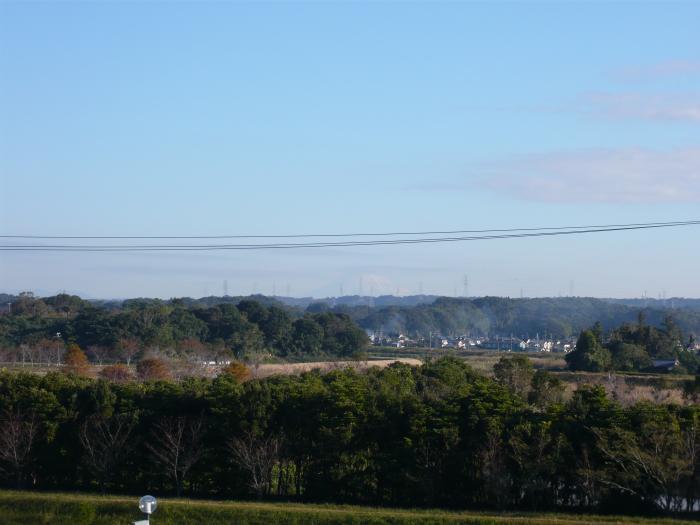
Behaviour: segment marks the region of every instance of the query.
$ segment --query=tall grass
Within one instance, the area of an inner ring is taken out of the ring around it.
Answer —
[[[159,506],[151,521],[152,525],[359,525],[445,525],[449,524],[498,525],[510,523],[526,525],[551,525],[638,524],[665,523],[677,525],[688,525],[695,522],[666,519],[548,514],[506,514],[420,510],[383,509],[364,507],[267,503],[195,501],[159,499]],[[0,524],[6,525],[125,525],[143,518],[137,507],[137,499],[128,497],[67,494],[54,494],[0,491]]]

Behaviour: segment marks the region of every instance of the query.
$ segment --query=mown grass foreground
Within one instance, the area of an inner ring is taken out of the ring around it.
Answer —
[[[409,510],[347,506],[274,503],[230,502],[159,499],[159,506],[151,521],[152,525],[273,525],[379,524],[424,525],[460,524],[484,525],[513,523],[525,525],[637,524],[667,523],[677,525],[690,524],[695,522],[669,519],[555,514],[536,514],[456,512],[436,510]],[[126,525],[143,517],[138,510],[136,497],[0,491],[0,522],[4,525]]]

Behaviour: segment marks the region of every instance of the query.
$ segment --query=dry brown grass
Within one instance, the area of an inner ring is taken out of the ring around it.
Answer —
[[[460,354],[459,357],[476,370],[486,375],[493,376],[493,367],[502,357],[512,357],[518,355],[526,355],[532,363],[535,369],[541,369],[553,371],[566,370],[566,363],[562,354],[545,354],[533,356],[532,354],[521,354],[513,352],[503,352],[487,351],[489,352],[468,353]]]
[[[389,366],[394,363],[400,362],[413,366],[418,366],[422,365],[422,360],[411,358],[399,358],[399,359],[348,361],[326,361],[302,363],[270,364],[261,364],[257,366],[252,366],[251,370],[253,378],[263,378],[275,375],[296,375],[314,370],[319,370],[322,372],[329,372],[335,370],[351,369],[359,371],[366,370],[373,367],[384,368]]]
[[[581,387],[599,385],[604,387],[609,397],[617,401],[624,406],[629,406],[642,401],[647,401],[659,404],[674,404],[683,405],[690,404],[690,400],[684,397],[681,382],[662,382],[655,376],[633,376],[610,373],[602,373],[600,374],[578,374],[575,380],[566,380],[567,390],[570,393]]]

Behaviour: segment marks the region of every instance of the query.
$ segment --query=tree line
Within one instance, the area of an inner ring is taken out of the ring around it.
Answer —
[[[76,296],[65,294],[40,299],[27,294],[12,296],[0,294],[3,306],[11,302],[11,316],[0,315],[0,341],[34,336],[39,331],[50,335],[51,330],[61,331],[62,321],[92,307],[108,318],[121,317],[106,338],[113,340],[115,330],[139,330],[145,343],[172,344],[183,337],[183,333],[201,337],[197,324],[186,316],[166,324],[162,320],[162,311],[177,310],[194,313],[228,305],[233,306],[252,301],[295,320],[309,314],[333,313],[346,315],[364,330],[395,334],[402,333],[419,339],[435,332],[444,335],[493,335],[529,338],[550,336],[556,338],[572,337],[599,321],[605,331],[626,323],[634,323],[641,311],[650,325],[661,328],[665,317],[672,314],[679,328],[689,334],[700,334],[700,310],[692,307],[693,300],[675,301],[684,308],[667,308],[664,302],[652,302],[649,308],[640,303],[577,297],[543,298],[505,298],[501,297],[459,298],[417,296],[397,304],[376,297],[376,306],[359,303],[359,297],[333,302],[274,298],[258,295],[247,297],[231,297],[176,298],[165,300],[143,298],[120,301],[85,301]],[[139,326],[148,322],[148,316],[155,316],[156,327]],[[139,311],[143,316],[142,322],[132,319]],[[88,340],[92,335],[77,342],[85,347]],[[45,319],[45,324],[38,323],[36,319]]]
[[[30,489],[172,494],[212,498],[250,498],[404,506],[623,512],[683,512],[697,510],[700,499],[700,407],[640,403],[625,408],[607,397],[602,387],[579,388],[567,401],[561,381],[546,371],[534,371],[526,357],[520,356],[500,360],[493,379],[482,376],[460,361],[449,357],[416,368],[401,364],[360,373],[348,370],[241,381],[227,372],[214,379],[189,378],[182,381],[114,382],[55,372],[42,376],[4,371],[0,375],[0,486]]]
[[[616,370],[621,371],[654,371],[654,361],[663,361],[677,373],[685,373],[696,374],[700,372],[700,358],[695,347],[695,337],[692,333],[686,337],[672,316],[666,315],[659,328],[646,323],[644,312],[640,312],[636,323],[625,323],[605,334],[600,323],[595,323],[591,328],[581,331],[574,350],[567,354],[565,358],[570,369],[597,372]]]
[[[244,299],[234,304],[229,303],[206,306],[189,305],[183,300],[126,300],[119,309],[97,306],[74,296],[63,294],[42,299],[24,293],[11,303],[11,312],[0,317],[0,360],[58,364],[67,345],[73,343],[85,350],[89,358],[97,363],[120,361],[129,363],[134,358],[149,352],[174,357],[205,359],[215,361],[245,358],[255,353],[288,358],[311,356],[349,357],[367,346],[367,337],[364,331],[345,314],[330,312],[312,314],[292,311],[276,304],[266,305],[252,299]]]

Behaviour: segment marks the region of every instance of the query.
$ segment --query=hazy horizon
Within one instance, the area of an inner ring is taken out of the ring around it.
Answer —
[[[77,296],[87,300],[98,301],[122,301],[132,299],[153,299],[168,300],[186,298],[197,300],[212,297],[216,298],[233,297],[253,297],[260,296],[273,299],[310,300],[316,301],[349,298],[388,298],[393,297],[403,299],[422,297],[447,298],[454,299],[477,299],[487,297],[494,297],[516,299],[559,299],[564,298],[612,300],[644,301],[655,302],[671,302],[675,300],[700,300],[700,297],[682,296],[662,296],[656,297],[648,296],[628,297],[594,296],[577,295],[529,296],[497,295],[491,294],[462,296],[464,295],[443,295],[426,293],[422,294],[411,294],[401,295],[389,294],[363,295],[355,294],[320,296],[285,295],[281,294],[274,295],[262,293],[238,294],[219,294],[215,293],[201,296],[171,295],[153,296],[94,296],[69,290],[59,290],[53,293],[40,290],[24,290],[16,291],[0,290],[0,294],[15,295],[26,292],[30,292],[36,297],[49,297],[64,293]]]

